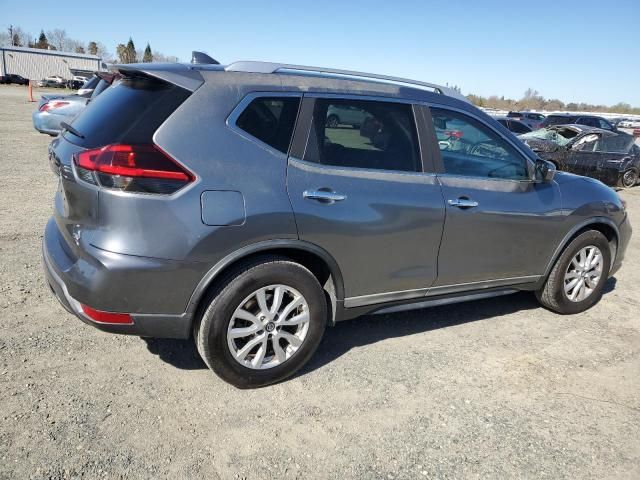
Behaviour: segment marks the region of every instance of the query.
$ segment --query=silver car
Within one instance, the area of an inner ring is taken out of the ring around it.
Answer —
[[[625,207],[616,192],[596,180],[556,171],[506,129],[452,90],[433,84],[364,73],[257,62],[240,62],[229,65],[133,64],[118,67],[124,77],[90,103],[50,145],[50,162],[59,179],[54,212],[44,231],[43,250],[46,279],[63,306],[82,321],[108,332],[154,337],[193,338],[204,361],[223,379],[241,388],[264,386],[293,375],[313,355],[327,326],[368,313],[386,313],[523,291],[534,293],[544,307],[562,314],[576,314],[600,301],[606,281],[620,268],[632,233]],[[370,118],[365,136],[358,129],[330,127],[327,117],[337,111],[360,111],[359,118]]]

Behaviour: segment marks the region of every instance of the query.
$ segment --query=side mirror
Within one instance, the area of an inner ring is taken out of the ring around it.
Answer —
[[[556,172],[556,168],[554,164],[550,162],[540,159],[538,159],[535,164],[535,177],[536,181],[547,183],[551,182],[554,177]]]

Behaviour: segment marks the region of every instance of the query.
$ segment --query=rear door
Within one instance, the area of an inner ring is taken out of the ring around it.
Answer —
[[[300,238],[323,248],[337,261],[343,276],[345,291],[345,306],[350,307],[423,296],[436,279],[438,248],[440,244],[444,218],[444,209],[441,191],[434,173],[424,173],[423,164],[432,160],[421,141],[425,139],[424,122],[416,122],[416,115],[420,114],[412,104],[370,97],[323,95],[305,95],[288,164],[287,184]],[[327,127],[327,112],[350,108],[364,112],[361,128],[341,125],[335,128]]]

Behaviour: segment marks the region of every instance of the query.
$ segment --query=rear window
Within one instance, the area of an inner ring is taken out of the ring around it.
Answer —
[[[126,78],[116,82],[98,96],[92,99],[88,106],[73,120],[72,125],[84,138],[79,137],[66,130],[63,135],[69,141],[86,148],[93,148],[115,143],[145,144],[151,142],[153,134],[177,107],[190,95],[189,91],[167,83],[149,79]]]
[[[522,116],[522,114],[518,112],[509,112],[507,115],[507,117],[512,118],[521,118]]]
[[[300,100],[296,97],[262,97],[254,99],[240,115],[235,123],[238,127],[259,140],[283,153],[287,153],[289,148],[297,115]]]
[[[101,79],[97,76],[93,76],[84,83],[81,88],[86,89],[94,89],[97,85],[100,80]]]

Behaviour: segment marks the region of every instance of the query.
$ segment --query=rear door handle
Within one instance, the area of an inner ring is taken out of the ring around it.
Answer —
[[[461,197],[462,198],[454,199],[450,199],[449,198],[448,203],[450,206],[454,206],[460,208],[471,208],[479,206],[478,202],[472,200],[467,198]]]
[[[340,194],[332,191],[326,190],[307,190],[303,192],[303,197],[306,199],[319,201],[325,203],[332,203],[344,200],[347,198],[346,195]]]

